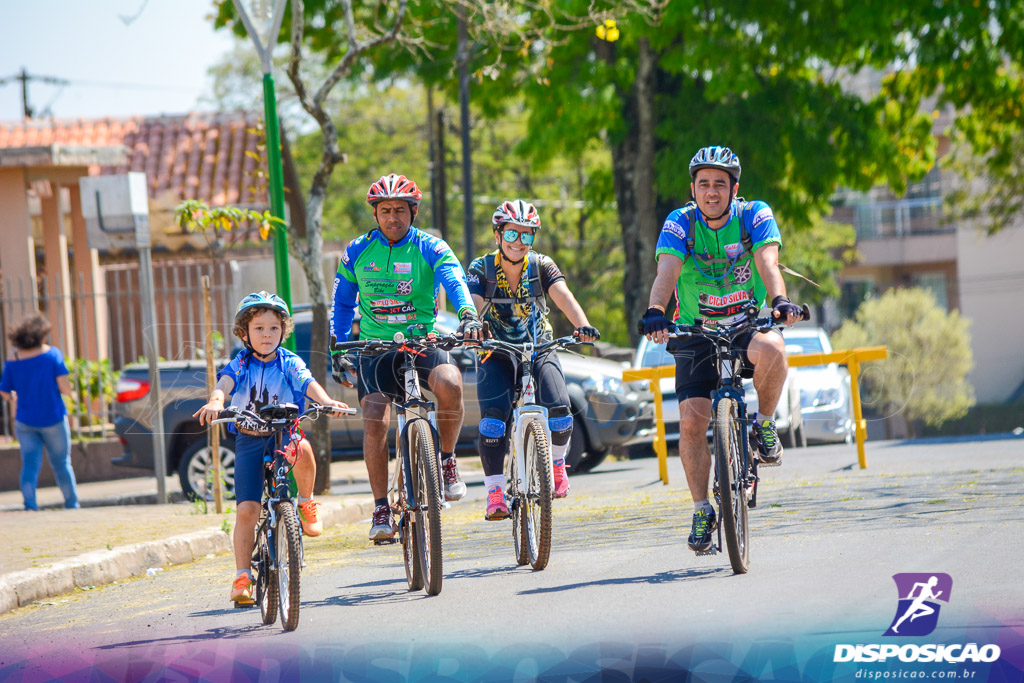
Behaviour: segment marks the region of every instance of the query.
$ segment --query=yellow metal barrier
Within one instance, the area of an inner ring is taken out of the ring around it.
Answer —
[[[835,363],[848,366],[851,377],[851,390],[854,415],[857,447],[859,464],[861,469],[865,469],[867,465],[865,452],[866,430],[866,422],[863,418],[859,387],[860,363],[869,361],[884,360],[887,356],[887,347],[883,346],[834,351],[830,353],[804,354],[795,354],[788,357],[790,367],[798,367],[822,365],[830,363]]]
[[[799,367],[821,365],[832,363],[848,365],[851,376],[851,388],[859,463],[861,470],[867,467],[864,445],[866,438],[866,422],[863,418],[859,387],[860,363],[884,359],[888,356],[886,346],[879,346],[835,351],[830,353],[806,354],[795,354],[788,357],[790,367]],[[623,370],[623,382],[649,380],[654,396],[656,431],[653,447],[659,459],[659,476],[664,484],[668,484],[667,461],[667,446],[662,407],[662,394],[659,379],[675,377],[675,365],[667,365],[648,368]]]

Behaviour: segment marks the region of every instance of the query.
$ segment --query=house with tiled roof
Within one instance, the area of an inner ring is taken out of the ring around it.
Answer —
[[[88,248],[78,183],[81,176],[143,172],[147,179],[158,307],[179,326],[202,317],[182,307],[182,301],[198,300],[198,276],[208,246],[203,236],[186,234],[173,223],[173,210],[183,199],[204,199],[213,206],[233,205],[261,210],[268,209],[261,114],[239,111],[86,120],[32,119],[0,123],[0,285],[3,289],[0,322],[7,328],[29,310],[44,310],[54,323],[54,341],[71,357],[105,358],[115,354],[119,362],[136,359],[136,347],[119,351],[105,336],[112,323],[103,317],[107,307],[112,315],[123,313],[127,304],[116,297],[137,292],[137,276],[123,273],[138,267],[135,253],[99,253]],[[161,344],[161,356],[181,357],[181,347],[203,337],[191,323],[187,330]],[[138,324],[126,319],[123,331],[132,338],[139,337]],[[82,320],[97,321],[90,333],[83,332]],[[254,238],[236,231],[233,240]]]

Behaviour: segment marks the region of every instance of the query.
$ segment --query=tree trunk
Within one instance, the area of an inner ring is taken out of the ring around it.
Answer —
[[[300,253],[300,259],[309,288],[313,314],[310,345],[310,370],[314,378],[321,386],[326,387],[329,363],[329,325],[327,291],[322,268],[322,240],[316,239],[320,234],[318,224],[316,232],[310,231],[309,248]],[[314,488],[316,494],[331,494],[330,472],[331,456],[329,419],[322,418],[308,424],[307,435],[313,448],[316,464],[316,478]]]
[[[637,74],[633,88],[624,98],[623,116],[626,121],[626,137],[612,148],[613,176],[622,232],[625,266],[623,289],[627,324],[632,345],[639,341],[634,325],[646,309],[656,270],[652,266],[660,226],[657,214],[657,194],[654,185],[654,166],[656,146],[655,127],[656,57],[645,37],[639,44]]]

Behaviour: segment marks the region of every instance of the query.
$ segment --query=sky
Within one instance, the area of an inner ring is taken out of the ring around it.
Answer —
[[[54,77],[71,81],[63,87],[32,80],[29,84],[29,102],[39,116],[44,113],[62,119],[185,113],[199,108],[197,100],[211,82],[206,71],[233,47],[234,39],[227,30],[213,31],[212,24],[213,0],[0,0],[0,24],[4,29],[4,38],[0,46],[0,80],[19,74],[23,67],[32,75]],[[22,119],[22,92],[20,79],[0,84],[0,122]]]

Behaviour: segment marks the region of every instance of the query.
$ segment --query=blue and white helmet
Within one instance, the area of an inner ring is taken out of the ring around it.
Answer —
[[[277,295],[263,290],[246,295],[239,304],[235,316],[236,323],[244,311],[255,307],[273,310],[282,314],[286,317],[290,317],[289,309],[283,299]]]
[[[739,157],[727,147],[717,146],[709,146],[699,150],[690,161],[689,168],[691,179],[695,179],[697,171],[708,168],[712,168],[724,170],[732,177],[734,182],[738,182],[741,174],[741,167]]]

